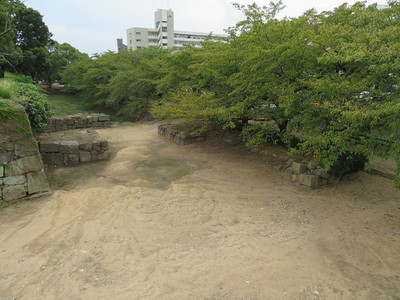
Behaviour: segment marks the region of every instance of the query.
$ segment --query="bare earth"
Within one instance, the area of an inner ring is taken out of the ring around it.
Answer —
[[[400,192],[394,189],[392,180],[362,172],[358,173],[349,181],[316,190],[301,188],[280,178],[274,170],[255,153],[235,152],[234,146],[206,145],[179,146],[158,136],[155,124],[98,130],[101,135],[109,140],[113,153],[110,161],[54,170],[50,173],[55,189],[54,195],[14,204],[0,211],[0,300],[30,299],[273,299],[400,299]]]

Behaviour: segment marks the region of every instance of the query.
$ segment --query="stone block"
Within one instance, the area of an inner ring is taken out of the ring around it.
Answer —
[[[68,127],[74,127],[75,122],[74,121],[74,120],[70,118],[66,118],[65,117],[64,122]]]
[[[98,119],[99,122],[110,121],[110,119],[108,115],[100,115],[99,114]]]
[[[78,128],[84,128],[86,124],[86,120],[84,119],[77,119],[76,121],[76,125],[74,125]]]
[[[80,155],[78,154],[68,154],[67,157],[68,160],[67,161],[68,164],[78,164],[79,162]]]
[[[102,126],[102,122],[100,122],[94,121],[93,123],[92,121],[92,126],[95,127],[101,127]]]
[[[299,174],[294,173],[293,175],[292,173],[292,179],[291,177],[292,182],[298,182],[299,180]]]
[[[0,165],[0,178],[4,177],[4,166],[2,165]]]
[[[43,160],[45,164],[52,166],[56,165],[57,166],[64,165],[64,157],[62,153],[44,153],[43,156]]]
[[[319,178],[317,175],[307,174],[300,174],[299,177],[299,182],[303,185],[310,187],[317,187],[319,184]]]
[[[307,169],[307,165],[303,163],[293,162],[292,165],[292,171],[297,174],[299,174],[305,172]]]
[[[5,164],[11,162],[13,154],[12,152],[6,152],[4,153],[0,153],[0,164]]]
[[[26,196],[26,190],[24,185],[23,184],[21,185],[13,185],[7,186],[7,185],[3,187],[3,199],[6,201],[8,201],[22,198]]]
[[[92,122],[98,122],[99,120],[99,116],[97,115],[93,115],[91,116],[92,118]]]
[[[79,149],[85,151],[91,151],[92,149],[92,144],[90,143],[84,143],[79,145]]]
[[[3,181],[5,185],[12,185],[25,184],[27,180],[25,175],[19,175],[15,176],[5,177]]]
[[[70,154],[78,154],[79,152],[79,143],[76,141],[63,141],[61,142],[60,143],[60,151],[61,153]]]
[[[1,153],[6,152],[12,152],[14,149],[14,144],[9,142],[0,142],[0,151]]]
[[[104,152],[102,153],[97,155],[97,160],[104,160],[109,159],[110,156],[108,152]]]
[[[100,147],[103,148],[101,149],[108,148],[108,141],[104,140],[101,140],[100,143]]]
[[[68,126],[64,124],[59,124],[61,125],[56,125],[55,127],[55,131],[63,131],[68,130]]]
[[[27,174],[28,188],[28,194],[32,194],[40,192],[46,192],[50,190],[46,174],[42,169],[41,171]]]
[[[314,174],[319,176],[325,179],[328,179],[330,177],[329,173],[324,170],[320,168],[313,170],[313,172]]]
[[[55,152],[59,152],[60,150],[60,142],[40,142],[40,152],[42,153]]]
[[[79,151],[79,154],[80,162],[90,162],[92,158],[91,159],[91,155],[90,152],[84,151]]]
[[[8,166],[5,170],[5,176],[9,176],[20,175],[30,172],[36,172],[42,169],[43,165],[41,160],[39,154],[37,155],[24,157],[16,160],[11,161]]]
[[[16,143],[14,149],[14,151],[15,155],[21,157],[35,155],[37,152],[36,143],[35,145],[32,141],[28,140],[29,141],[20,142]]]

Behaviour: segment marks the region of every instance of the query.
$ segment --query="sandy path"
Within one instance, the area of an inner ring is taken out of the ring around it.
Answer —
[[[0,211],[0,300],[25,299],[274,299],[400,299],[400,192],[394,189],[391,180],[361,172],[351,181],[319,190],[306,190],[286,182],[253,154],[234,153],[230,147],[207,150],[198,145],[182,147],[157,136],[155,124],[101,130],[100,134],[109,140],[114,152],[110,161],[69,168],[56,169],[50,173],[58,189],[50,196],[13,205]]]

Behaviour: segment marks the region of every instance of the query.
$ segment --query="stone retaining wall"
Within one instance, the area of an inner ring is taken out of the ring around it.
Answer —
[[[32,129],[24,127],[22,130],[21,124],[15,121],[1,119],[0,122],[0,203],[23,198],[29,196],[50,191],[46,175],[44,171],[41,157],[36,142],[32,136],[26,136]],[[14,109],[26,117],[25,111],[22,106],[14,106]]]
[[[110,127],[111,124],[109,116],[104,114],[91,114],[89,115],[81,114],[74,115],[68,116],[64,118],[56,117],[51,117],[49,124],[43,129],[43,132],[50,132],[63,131],[73,129],[90,128],[94,127],[95,128],[99,128]]]
[[[308,162],[304,161],[300,162],[290,161],[280,168],[282,176],[287,179],[305,186],[309,187],[314,188],[332,183],[339,182],[340,178],[331,175],[318,166],[314,165],[312,161]]]
[[[182,145],[186,145],[202,141],[206,140],[205,139],[205,135],[201,133],[197,130],[187,132],[176,129],[173,126],[169,125],[159,125],[158,127],[158,131],[159,135],[163,136],[177,143]]]
[[[78,130],[73,131],[69,131],[57,133],[50,133],[44,134],[38,137],[40,149],[44,163],[50,166],[74,165],[82,163],[107,159],[109,158],[109,151],[108,141],[101,139],[97,132],[93,130]]]

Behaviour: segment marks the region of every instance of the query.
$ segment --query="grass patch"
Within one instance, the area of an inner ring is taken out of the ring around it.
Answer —
[[[122,116],[118,116],[114,113],[108,109],[101,107],[97,106],[87,98],[83,96],[70,94],[62,92],[63,91],[59,89],[55,89],[49,90],[47,88],[46,92],[48,95],[48,99],[50,103],[55,116],[60,117],[65,117],[69,115],[73,115],[79,113],[87,114],[96,113],[104,113],[110,115],[111,120],[120,122],[127,121],[132,121],[126,117]]]

